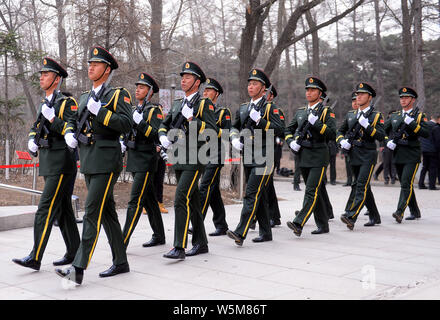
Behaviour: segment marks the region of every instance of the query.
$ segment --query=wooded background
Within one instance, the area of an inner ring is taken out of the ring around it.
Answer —
[[[190,60],[199,64],[208,77],[215,77],[226,91],[219,102],[235,111],[239,104],[248,100],[246,85],[249,70],[254,67],[262,68],[269,75],[279,94],[275,103],[283,109],[289,120],[298,107],[304,105],[304,79],[311,74],[326,82],[331,103],[337,100],[336,115],[339,121],[351,107],[351,93],[358,82],[367,80],[383,98],[377,109],[385,114],[399,107],[398,88],[405,85],[416,89],[428,115],[440,112],[437,107],[440,87],[440,1],[401,0],[169,0],[0,0],[0,164],[14,162],[13,150],[27,150],[27,134],[43,95],[38,82],[41,58],[47,55],[67,66],[69,77],[62,88],[78,98],[81,92],[90,89],[91,84],[87,76],[87,62],[90,46],[100,45],[108,49],[117,59],[120,66],[111,84],[126,87],[134,94],[134,83],[139,72],[148,72],[157,79],[162,89],[169,89],[174,81],[179,89],[179,73],[184,60]],[[5,147],[7,142],[11,151],[6,162]]]

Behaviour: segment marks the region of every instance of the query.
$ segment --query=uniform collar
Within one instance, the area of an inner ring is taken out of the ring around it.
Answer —
[[[95,93],[96,95],[102,87],[103,84],[102,84],[97,87],[92,89]]]
[[[188,101],[192,101],[190,100],[196,95],[197,91],[192,94],[184,98]]]
[[[52,97],[53,97],[53,93],[48,96],[46,96],[46,99],[49,101],[51,101]]]
[[[321,102],[317,102],[317,103],[311,106],[308,105],[308,109],[313,109]]]
[[[406,111],[402,109],[402,115],[406,113],[406,114],[410,114],[411,113],[413,109],[412,108]]]
[[[251,105],[253,102],[256,106],[262,98],[261,96],[260,98],[259,98],[255,100],[251,99]]]

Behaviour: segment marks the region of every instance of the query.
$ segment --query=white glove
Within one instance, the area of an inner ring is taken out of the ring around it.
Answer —
[[[308,116],[308,122],[312,125],[314,125],[317,120],[318,120],[318,116],[313,114],[314,113],[310,113]]]
[[[134,111],[133,115],[133,119],[136,124],[139,124],[142,119],[143,119],[143,115],[137,111]]]
[[[30,151],[35,153],[38,150],[38,146],[35,144],[33,139],[32,139],[28,141],[28,148]]]
[[[396,148],[396,144],[391,140],[389,142],[388,140],[387,146],[390,150],[394,150]]]
[[[292,141],[289,145],[289,146],[293,151],[298,152],[300,150],[301,146],[302,145],[299,145],[296,141],[295,139],[294,141]]]
[[[348,150],[351,148],[351,144],[346,140],[348,139],[344,139],[342,140],[341,140],[340,144],[343,149]]]
[[[74,138],[74,134],[72,133],[66,133],[64,137],[65,140],[67,145],[71,148],[73,149],[77,147],[78,145],[78,141]]]
[[[358,121],[362,127],[367,128],[367,127],[369,124],[369,122],[367,118],[366,118],[362,115],[361,115],[358,120]]]
[[[404,122],[408,125],[415,120],[411,117],[407,115],[406,115],[404,119]]]
[[[160,142],[162,146],[166,149],[168,149],[171,145],[172,144],[167,137],[168,136],[162,135],[159,139]]]
[[[121,149],[121,153],[125,153],[127,148],[122,140],[118,141],[120,142]]]
[[[183,116],[187,119],[189,119],[193,117],[193,108],[190,108],[186,105],[188,104],[185,104],[181,111]]]
[[[276,137],[276,142],[278,145],[281,144],[281,139],[278,137]]]
[[[92,114],[97,115],[101,107],[101,103],[100,101],[96,101],[92,98],[90,98],[87,104],[87,108]]]
[[[238,138],[236,138],[231,141],[233,142],[231,142],[234,148],[240,151],[243,149],[243,145]]]
[[[260,112],[256,111],[253,107],[250,112],[250,117],[254,122],[258,123],[260,121],[261,117],[261,116]]]
[[[43,115],[47,120],[52,121],[52,120],[55,116],[55,113],[54,108],[50,107],[50,108],[45,104],[43,104],[42,109],[42,111],[41,111]]]

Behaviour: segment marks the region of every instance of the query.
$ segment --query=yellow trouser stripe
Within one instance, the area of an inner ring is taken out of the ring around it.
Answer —
[[[270,125],[270,121],[267,121],[267,126],[266,124],[265,131],[267,131],[269,129]]]
[[[219,128],[218,138],[220,138],[222,134],[222,130],[223,129]]]
[[[51,215],[53,206],[60,187],[63,179],[64,174],[61,174],[56,190],[51,202],[47,216],[44,229],[40,241],[36,254],[35,260],[37,260],[38,262],[39,254],[40,250],[47,231],[48,225]]]
[[[190,214],[189,202],[190,202],[189,196],[195,181],[198,175],[198,170],[197,170],[186,196],[187,202],[186,204],[187,208],[187,217],[183,239],[183,245],[185,244],[185,240],[187,235],[188,226],[189,222]]]
[[[416,167],[411,180],[410,191],[410,193],[402,212],[401,215],[403,215],[404,211],[408,205],[412,195],[413,191],[413,185],[416,173],[418,169],[419,165],[419,162],[418,164],[417,162]]]
[[[206,124],[203,120],[201,126],[201,127],[199,131],[199,134],[202,134],[204,132]]]
[[[126,237],[124,240],[124,244],[126,243],[132,231],[133,226],[137,216],[139,212],[140,206],[140,202],[143,196],[144,191],[148,180],[149,172],[147,172],[143,185],[140,196],[139,196],[135,213],[132,220]]]
[[[218,171],[220,167],[217,167],[217,168],[211,181],[208,187],[208,188],[204,204],[202,210],[202,215],[203,215],[205,208],[206,207],[209,196],[211,186],[213,183]]]
[[[261,186],[264,180],[265,175],[266,173],[267,167],[265,167],[265,171],[264,172],[258,188],[257,193],[255,197],[254,205],[250,216],[245,228],[243,235],[243,236],[246,234],[249,227],[249,225],[252,220],[256,207],[258,196],[261,190]]]
[[[370,171],[369,176],[365,185],[365,189],[363,199],[361,203],[356,211],[356,213],[352,216],[355,217],[359,214],[359,213],[366,199],[366,194],[368,189],[368,185],[370,182],[371,176],[373,172],[374,167],[374,163],[371,167]]]
[[[318,185],[315,190],[315,193],[313,202],[302,223],[301,222],[301,227],[303,227],[305,223],[312,211],[315,205],[318,193],[319,188],[322,181],[323,176],[325,169],[325,167],[323,167],[321,173],[320,178],[318,184]]]
[[[90,253],[87,265],[89,264],[95,248],[99,236],[101,223],[102,214],[105,202],[106,197],[112,180],[113,174],[114,173],[111,173],[103,198],[101,205],[99,214],[98,218],[97,227],[97,234],[93,245]]]
[[[273,164],[267,179],[265,185],[266,187],[267,185],[272,174],[273,174],[274,164]]]

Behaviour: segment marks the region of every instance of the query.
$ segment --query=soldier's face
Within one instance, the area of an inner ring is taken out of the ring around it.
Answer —
[[[194,75],[190,74],[183,74],[181,78],[181,88],[184,92],[193,91],[193,90],[198,88],[200,84],[200,80]]]
[[[216,100],[217,96],[217,91],[214,89],[210,88],[206,88],[203,93],[203,97],[208,98],[212,101]]]
[[[139,84],[135,86],[137,87],[136,88],[135,95],[136,100],[141,101],[144,99],[145,99],[146,95],[148,94],[149,88],[147,85]]]
[[[315,88],[307,88],[306,91],[306,99],[309,103],[312,102],[317,102],[321,95],[321,91],[319,89]]]
[[[355,98],[353,101],[352,99],[352,109],[355,110],[358,108],[357,101]]]
[[[265,87],[263,83],[259,81],[255,80],[252,80],[248,81],[248,88],[247,86],[249,96],[252,98],[257,99],[263,95]]]
[[[400,104],[402,108],[411,108],[414,102],[414,99],[412,97],[404,96],[405,97],[400,97]]]
[[[370,94],[363,92],[358,92],[356,98],[357,105],[361,107],[365,105],[369,104],[370,100],[371,102],[372,96]]]
[[[104,73],[109,74],[111,70],[106,63],[100,62],[90,62],[88,68],[88,76],[90,80],[95,81],[96,81],[101,79]]]
[[[40,84],[40,88],[44,90],[48,90],[51,86],[57,86],[59,81],[59,78],[54,81],[54,80],[57,76],[57,74],[53,72],[47,71],[42,71],[40,74],[40,80],[39,78]]]

